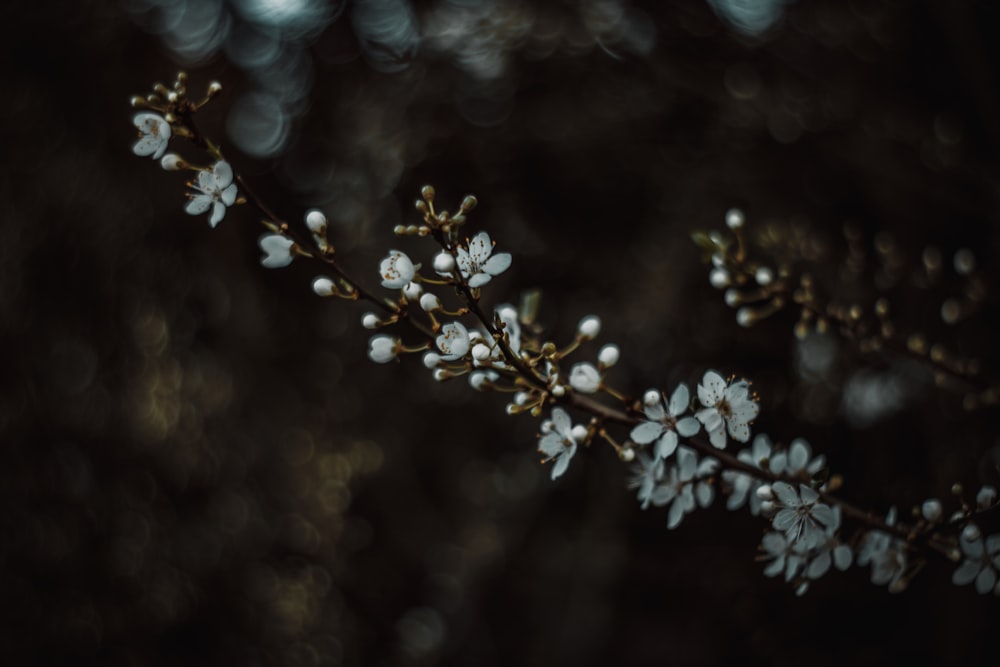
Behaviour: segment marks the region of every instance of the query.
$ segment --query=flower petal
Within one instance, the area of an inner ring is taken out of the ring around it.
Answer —
[[[962,564],[953,574],[952,579],[953,584],[960,586],[969,584],[976,579],[979,574],[982,567],[981,563],[971,560],[965,560]]]
[[[472,262],[481,266],[489,257],[492,252],[492,245],[488,232],[482,231],[470,240],[468,252]]]
[[[702,382],[698,387],[698,394],[699,400],[704,406],[709,407],[717,405],[724,396],[726,386],[726,382],[719,374],[714,371],[707,371],[704,376]]]
[[[683,414],[688,409],[690,401],[690,393],[686,384],[680,383],[671,396],[669,403],[669,412],[672,417],[677,417]]]
[[[681,436],[686,437],[690,437],[698,433],[701,427],[700,423],[695,417],[686,417],[679,420],[676,424],[677,433]]]
[[[655,422],[646,421],[641,423],[634,428],[630,435],[631,439],[638,444],[648,444],[660,436],[666,427],[662,424]]]
[[[667,430],[658,441],[655,448],[655,456],[659,459],[665,459],[672,455],[677,448],[678,444],[677,434],[673,431]]]
[[[481,267],[483,271],[494,276],[501,274],[509,268],[512,262],[512,257],[510,253],[497,253],[490,257]]]
[[[202,194],[191,196],[184,208],[185,212],[191,215],[199,215],[207,212],[213,203],[213,199],[207,195]]]
[[[984,595],[991,592],[997,580],[997,576],[993,569],[989,567],[985,567],[979,574],[976,580],[976,589],[978,593]]]

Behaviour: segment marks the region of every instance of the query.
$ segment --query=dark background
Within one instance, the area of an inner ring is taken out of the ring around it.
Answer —
[[[942,249],[945,277],[931,290],[903,278],[888,291],[901,326],[981,361],[980,388],[996,383],[994,295],[954,327],[941,324],[939,304],[966,284],[949,266],[956,248],[972,248],[986,288],[995,285],[1000,141],[997,10],[995,2],[792,1],[761,31],[701,2],[572,3],[507,3],[476,15],[475,45],[461,58],[439,42],[393,50],[358,37],[372,26],[398,36],[393,7],[373,18],[353,3],[276,37],[295,56],[286,72],[235,66],[230,52],[189,51],[200,17],[169,40],[170,2],[41,2],[0,8],[3,68],[0,282],[0,444],[0,661],[9,665],[658,664],[969,664],[995,653],[998,601],[950,584],[952,565],[933,558],[905,593],[893,596],[869,583],[866,569],[828,574],[801,599],[783,582],[763,578],[755,547],[766,523],[715,504],[668,533],[664,510],[641,511],[625,487],[627,472],[604,446],[579,452],[565,477],[551,484],[535,450],[536,420],[505,417],[503,398],[433,381],[416,359],[379,367],[368,362],[360,306],[318,300],[308,288],[316,269],[301,262],[279,272],[260,268],[253,212],[234,208],[216,230],[183,213],[183,178],[134,155],[129,97],[173,76],[185,62],[194,92],[219,79],[226,90],[199,118],[237,167],[289,221],[316,205],[326,211],[345,264],[374,284],[376,262],[393,246],[427,262],[431,248],[392,236],[392,225],[413,220],[411,201],[428,181],[452,207],[469,191],[482,202],[473,220],[515,256],[514,267],[484,293],[488,302],[514,301],[524,288],[543,289],[542,321],[556,341],[567,341],[581,315],[598,313],[624,358],[609,380],[633,393],[698,380],[707,367],[752,378],[763,399],[758,428],[782,443],[804,435],[846,479],[843,495],[878,512],[940,496],[952,510],[951,483],[997,485],[997,408],[965,411],[962,394],[934,388],[926,369],[829,339],[833,366],[818,379],[802,372],[791,312],[742,330],[707,279],[690,232],[721,228],[726,209],[742,206],[751,232],[767,223],[803,234],[823,252],[812,268],[835,296],[870,305],[876,296],[876,241],[890,239],[910,276],[928,244]],[[834,277],[846,252],[842,226],[858,228],[869,265],[847,294]],[[892,401],[851,408],[849,382],[876,378],[895,388]],[[412,10],[424,35],[471,9],[418,1]],[[215,3],[228,31],[254,21],[248,3]],[[478,69],[492,49],[502,50],[500,70]],[[247,104],[263,89],[278,106]],[[276,124],[282,140],[265,145]]]

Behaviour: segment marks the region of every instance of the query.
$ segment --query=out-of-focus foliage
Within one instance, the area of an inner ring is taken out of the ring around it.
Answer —
[[[203,128],[288,220],[317,205],[331,219],[331,237],[355,273],[372,277],[398,223],[413,221],[410,202],[425,181],[445,196],[479,195],[477,219],[515,258],[494,293],[543,289],[540,323],[569,335],[582,313],[598,312],[624,357],[616,371],[635,391],[697,379],[708,364],[752,377],[763,396],[761,427],[780,441],[803,435],[846,476],[845,494],[876,509],[946,495],[953,482],[996,483],[997,411],[964,412],[960,398],[933,388],[927,377],[831,339],[793,339],[794,314],[741,330],[706,279],[690,232],[720,227],[726,209],[739,204],[752,225],[793,229],[838,260],[848,252],[841,229],[850,220],[869,250],[888,237],[901,255],[917,263],[926,246],[973,249],[989,285],[995,285],[1000,134],[996,8],[985,2],[495,2],[134,0],[67,4],[41,1],[0,9],[4,32],[0,276],[0,335],[6,351],[0,382],[0,589],[3,593],[0,653],[6,664],[183,665],[801,663],[971,662],[993,650],[997,603],[950,586],[950,570],[937,563],[900,598],[871,587],[860,570],[815,585],[803,600],[762,574],[753,549],[763,527],[716,506],[666,533],[662,514],[638,512],[611,451],[580,450],[567,474],[551,485],[535,451],[535,424],[506,417],[498,399],[430,381],[420,364],[372,366],[356,309],[315,299],[306,268],[267,273],[258,267],[257,227],[247,211],[231,210],[217,230],[183,213],[183,179],[134,156],[128,96],[188,65],[194,82],[222,79],[227,90],[203,117]],[[989,309],[948,328],[937,304],[904,279],[894,293],[909,325],[981,359],[985,374],[999,377]]]

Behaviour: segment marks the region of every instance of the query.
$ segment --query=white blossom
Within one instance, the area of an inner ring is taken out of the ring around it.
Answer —
[[[384,334],[380,334],[370,338],[368,355],[371,360],[377,363],[387,363],[395,358],[398,352],[399,340],[391,336]]]
[[[485,285],[494,277],[502,273],[511,265],[512,259],[510,253],[503,253],[493,254],[493,245],[487,232],[483,231],[478,234],[468,242],[468,250],[459,246],[457,250],[457,262],[463,278],[467,279],[469,287],[475,288]],[[437,269],[437,260],[435,260],[435,269]]]
[[[448,361],[453,361],[462,358],[469,351],[470,345],[470,338],[469,333],[465,326],[456,321],[443,325],[440,334],[436,339],[436,343],[438,348],[442,353],[441,359]]]
[[[691,417],[680,418],[688,409],[690,395],[686,384],[681,383],[674,391],[667,406],[663,405],[662,395],[654,390],[648,391],[644,398],[644,410],[647,420],[634,427],[630,436],[633,441],[640,445],[656,442],[654,449],[654,459],[665,459],[674,453],[678,445],[678,436],[689,437],[697,433],[700,428],[698,421]]]
[[[628,483],[628,487],[638,489],[637,496],[643,510],[647,509],[651,501],[657,483],[663,479],[664,471],[664,463],[662,459],[650,457],[644,452],[640,451],[637,456],[637,462],[632,468],[633,474]]]
[[[772,561],[764,568],[764,576],[773,577],[784,572],[785,581],[791,581],[798,573],[805,561],[803,550],[800,544],[794,541],[789,541],[784,534],[777,532],[769,532],[762,537],[761,547],[764,553],[763,559]]]
[[[787,539],[794,542],[800,542],[805,549],[813,549],[825,538],[825,528],[837,528],[837,516],[828,505],[819,502],[820,496],[817,491],[801,483],[797,492],[791,484],[779,481],[772,484],[771,488],[778,502],[778,510],[772,520],[772,525],[776,530],[784,532]]]
[[[586,394],[592,394],[597,392],[601,385],[601,376],[599,371],[591,364],[587,362],[582,362],[574,365],[571,369],[569,379],[570,386],[577,391]]]
[[[698,387],[698,397],[704,408],[696,413],[697,419],[703,423],[713,446],[720,449],[726,448],[726,429],[733,439],[742,442],[748,442],[750,434],[749,425],[759,412],[759,405],[751,399],[749,392],[749,384],[744,380],[727,385],[726,381],[715,371],[707,371]]]
[[[731,486],[731,491],[727,500],[727,509],[735,510],[741,507],[749,500],[749,508],[752,515],[757,516],[761,511],[761,504],[765,498],[758,494],[758,490],[764,488],[764,483],[759,479],[745,473],[732,470],[725,470],[721,475]],[[768,462],[768,470],[774,470],[771,466],[772,456],[772,444],[768,436],[762,433],[755,436],[750,448],[741,450],[737,454],[738,460],[762,470],[762,462]]]
[[[574,436],[572,422],[567,412],[561,408],[557,407],[552,409],[551,420],[543,424],[543,432],[538,444],[539,451],[547,456],[544,462],[553,462],[550,479],[554,480],[564,474],[577,449],[577,441]]]
[[[984,485],[977,494],[976,499],[978,509],[983,510],[987,509],[995,503],[997,498],[997,491],[995,487],[988,485]]]
[[[676,463],[667,468],[663,480],[653,491],[651,501],[658,506],[669,504],[667,528],[674,529],[679,525],[685,514],[692,512],[696,506],[707,507],[714,498],[714,487],[706,480],[718,468],[718,461],[712,458],[704,458],[700,463],[694,451],[686,447],[678,447]]]
[[[224,218],[227,207],[233,205],[237,198],[238,191],[236,186],[233,182],[234,178],[231,166],[225,161],[215,162],[211,170],[203,170],[198,173],[197,183],[188,184],[200,194],[188,194],[189,200],[184,210],[191,215],[199,215],[210,210],[209,223],[214,228]]]
[[[133,119],[133,124],[139,131],[139,139],[134,145],[132,150],[136,156],[151,156],[153,160],[158,160],[165,154],[171,135],[171,126],[162,116],[154,113],[145,112],[136,114]]]
[[[413,281],[415,274],[414,264],[406,254],[397,250],[390,250],[389,255],[381,261],[379,270],[383,286],[392,289],[399,289],[404,288]]]
[[[1000,534],[994,534],[985,539],[967,540],[963,539],[959,540],[965,559],[961,566],[954,572],[952,579],[953,583],[960,586],[975,582],[976,591],[981,594],[986,594],[992,591],[1000,595],[1000,587],[996,587],[997,583],[997,572],[1000,568]]]
[[[889,585],[890,592],[899,592],[904,588],[901,577],[907,567],[907,558],[905,545],[903,541],[884,531],[878,530],[869,530],[863,537],[858,547],[856,561],[859,566],[865,566],[871,563],[871,581],[876,585]],[[889,526],[894,526],[896,521],[896,508],[891,508],[887,515],[885,523]]]
[[[290,264],[294,257],[293,249],[295,245],[294,241],[280,234],[266,234],[261,236],[258,242],[260,249],[266,254],[261,259],[261,264],[267,268],[281,268]]]

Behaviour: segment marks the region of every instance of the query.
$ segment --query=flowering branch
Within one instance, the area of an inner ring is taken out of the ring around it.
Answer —
[[[673,529],[698,506],[708,507],[721,487],[731,510],[748,503],[752,514],[764,516],[771,526],[760,543],[768,577],[783,573],[800,595],[832,566],[845,570],[853,562],[872,566],[872,581],[902,591],[924,563],[921,552],[934,551],[962,564],[952,578],[958,584],[975,582],[980,593],[994,591],[1000,562],[1000,534],[983,538],[976,522],[999,505],[995,488],[982,487],[973,510],[966,504],[946,520],[940,500],[925,500],[913,525],[897,522],[895,508],[884,518],[835,496],[843,480],[828,474],[823,456],[813,458],[808,444],[798,439],[785,449],[773,447],[766,435],[757,434],[749,448],[734,454],[726,450],[730,441],[748,443],[760,405],[747,380],[727,380],[713,370],[705,372],[694,399],[683,382],[669,395],[651,388],[637,401],[605,384],[605,374],[620,358],[618,345],[606,344],[597,353],[597,363],[577,362],[566,373],[562,363],[601,333],[598,316],[583,317],[572,342],[561,348],[529,327],[534,313],[499,304],[490,316],[482,301],[483,288],[512,265],[510,253],[498,252],[487,231],[463,238],[462,231],[477,202],[474,196],[465,196],[455,216],[435,209],[435,189],[425,185],[416,204],[422,224],[396,226],[398,236],[430,237],[439,247],[430,266],[436,276],[427,275],[403,251],[391,249],[378,268],[382,286],[398,296],[383,298],[344,271],[327,236],[327,220],[320,211],[310,211],[304,220],[309,235],[295,230],[276,214],[226,162],[220,149],[199,132],[193,116],[222,89],[213,83],[202,101],[193,104],[186,96],[186,77],[180,75],[172,91],[158,84],[147,98],[133,98],[134,104],[147,110],[133,119],[140,136],[132,151],[158,159],[167,170],[189,169],[197,173],[185,210],[194,216],[208,212],[210,225],[217,226],[230,206],[249,203],[262,214],[268,233],[259,239],[265,268],[281,268],[300,258],[322,262],[339,280],[319,276],[311,285],[318,296],[368,301],[384,314],[364,313],[361,324],[369,330],[388,329],[404,324],[420,335],[420,343],[408,346],[392,333],[377,333],[370,339],[368,357],[381,364],[418,352],[436,381],[446,381],[464,375],[474,389],[509,393],[508,413],[543,417],[537,448],[552,465],[553,480],[564,474],[580,445],[588,446],[597,438],[609,443],[622,461],[634,464],[631,483],[643,508],[669,505],[667,527]],[[804,276],[797,291],[791,289],[790,273],[748,263],[741,215],[731,214],[730,226],[737,237],[734,251],[720,238],[706,237],[715,252],[712,285],[736,290],[733,302],[766,302],[738,312],[740,324],[749,324],[781,308],[790,300],[803,305],[803,319],[821,319]],[[213,165],[194,167],[166,149],[172,135],[185,138],[210,155]],[[861,536],[846,542],[840,538],[844,516],[861,525]],[[588,423],[575,425],[565,408],[589,416]],[[441,297],[459,299],[458,307],[447,308]],[[859,321],[852,308],[841,322]],[[468,315],[476,321],[471,331],[461,320]],[[748,286],[751,274],[758,287]],[[607,395],[615,404],[597,399]]]

